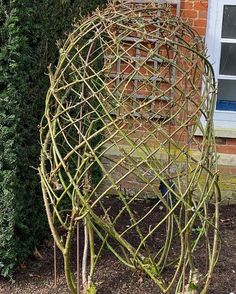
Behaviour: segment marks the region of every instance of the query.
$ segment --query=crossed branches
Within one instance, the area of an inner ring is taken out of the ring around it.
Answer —
[[[79,292],[79,256],[77,263],[77,283],[71,263],[73,237],[80,234],[79,225],[84,228],[84,240],[82,264],[82,283],[84,292],[94,293],[96,289],[93,280],[95,269],[106,246],[120,262],[131,268],[141,270],[154,281],[162,293],[185,293],[194,288],[206,294],[218,255],[218,206],[220,198],[212,117],[215,105],[215,83],[212,68],[206,58],[206,52],[202,41],[192,29],[180,19],[172,16],[171,6],[146,3],[141,5],[110,3],[105,10],[98,10],[91,16],[81,21],[64,44],[55,73],[50,72],[50,87],[46,98],[45,111],[41,125],[41,163],[39,169],[45,206],[49,224],[55,243],[64,256],[64,265],[68,286],[72,293]],[[195,256],[203,245],[206,251],[205,272],[199,272]],[[147,210],[136,212],[136,203],[151,197],[153,201]],[[162,237],[154,244],[153,237],[163,232]],[[194,134],[198,128],[202,134],[201,139]],[[152,219],[158,210],[160,219]],[[101,240],[96,247],[94,239]],[[214,208],[209,211],[210,200]]]

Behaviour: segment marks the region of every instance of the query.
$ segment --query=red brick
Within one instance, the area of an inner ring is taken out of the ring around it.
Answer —
[[[201,19],[207,19],[207,11],[198,11],[198,18]]]
[[[218,138],[218,136],[215,140],[216,144],[219,145],[226,145],[226,138]]]
[[[226,144],[229,145],[236,145],[236,139],[234,138],[227,138],[226,140]]]
[[[198,33],[200,36],[204,36],[206,32],[206,28],[204,28],[194,27],[194,28]]]
[[[218,153],[229,154],[236,154],[236,145],[216,145],[216,149]]]
[[[187,10],[183,10],[181,13],[181,16],[184,18],[197,18],[198,14],[196,10],[185,9]]]
[[[202,19],[197,19],[195,20],[194,21],[194,27],[205,28],[206,28],[206,20]]]
[[[207,1],[203,1],[200,0],[196,1],[195,1],[194,5],[194,9],[196,10],[207,11],[208,7],[208,5]]]
[[[191,2],[185,1],[181,3],[181,10],[187,9],[191,9],[192,11],[193,7],[193,3]]]

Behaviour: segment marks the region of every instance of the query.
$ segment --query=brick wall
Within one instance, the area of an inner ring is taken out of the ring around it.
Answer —
[[[220,185],[222,192],[223,199],[223,203],[236,203],[236,138],[228,138],[216,137],[216,147],[219,157]],[[203,37],[205,36],[207,24],[208,2],[207,0],[181,0],[180,14],[181,18],[185,20]],[[132,192],[133,189],[141,189],[142,185],[139,187],[139,182],[130,175],[130,178],[127,179],[125,183],[122,183],[123,189]],[[138,129],[133,135],[140,137],[144,136],[145,130]],[[116,170],[116,177],[121,178],[123,171]],[[193,152],[199,152],[199,149],[197,145],[191,147]],[[119,154],[115,151],[114,154],[109,155],[119,158]],[[181,140],[185,141],[185,138],[174,138],[179,141]],[[150,141],[148,145],[152,148],[153,142]],[[196,137],[197,141],[201,142],[201,137]],[[157,144],[157,141],[154,141],[155,145]],[[161,135],[159,139],[161,142]],[[122,141],[119,143],[122,144]],[[133,91],[131,88],[131,92]],[[146,191],[147,193],[150,191]]]
[[[207,17],[208,1],[206,0],[182,0],[181,3],[181,12],[180,14],[182,18],[187,20],[191,26],[193,26],[196,30],[201,36],[205,36],[206,30],[207,21]]]
[[[216,148],[218,153],[219,159],[219,166],[220,176],[219,176],[222,195],[223,203],[236,203],[236,138],[218,137],[216,139]],[[207,24],[208,4],[208,0],[181,0],[181,7],[180,16],[185,20],[203,37],[205,37]]]

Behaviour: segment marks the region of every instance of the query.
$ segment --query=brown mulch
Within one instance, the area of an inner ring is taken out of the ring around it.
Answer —
[[[43,259],[39,260],[31,260],[28,264],[22,265],[17,271],[14,277],[14,282],[12,283],[0,278],[0,294],[52,294],[56,293],[60,294],[69,293],[63,274],[63,263],[61,257],[58,258],[58,271],[57,286],[54,285],[53,266],[53,258],[52,241],[47,241],[39,250]],[[140,273],[130,270],[118,262],[114,256],[106,251],[96,270],[95,281],[99,294],[158,294],[160,293],[152,281]],[[220,259],[215,269],[209,294],[225,294],[236,293],[236,206],[225,206],[221,207],[220,220],[220,227],[222,243],[222,247]]]

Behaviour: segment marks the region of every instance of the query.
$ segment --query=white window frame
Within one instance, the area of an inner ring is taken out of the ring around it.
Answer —
[[[223,14],[224,5],[236,5],[236,0],[209,0],[208,7],[208,22],[207,27],[206,42],[208,49],[209,59],[213,66],[215,72],[216,78],[216,82],[219,78],[222,79],[227,79],[236,80],[236,76],[232,76],[222,75],[219,74],[220,63],[221,51],[221,42],[236,43],[236,39],[231,39],[221,38]],[[236,129],[236,111],[231,111],[215,110],[214,119],[215,127],[217,128]]]

